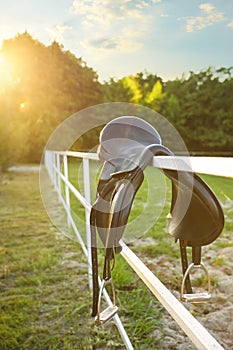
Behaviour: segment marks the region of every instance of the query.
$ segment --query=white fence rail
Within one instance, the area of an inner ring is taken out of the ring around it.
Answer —
[[[58,194],[58,198],[63,205],[66,211],[68,225],[72,227],[83,250],[88,260],[88,264],[89,286],[92,287],[91,265],[91,254],[90,233],[89,218],[91,206],[90,191],[90,177],[89,160],[98,160],[97,155],[93,153],[73,152],[65,152],[45,151],[45,166],[48,172],[50,178]],[[212,336],[189,312],[145,265],[121,240],[122,250],[121,254],[127,262],[166,309],[187,335],[199,350],[219,350],[223,348]],[[199,157],[204,160],[203,164],[197,160],[190,157],[188,163],[191,162],[193,170],[196,172],[222,176],[233,177],[233,158],[227,158],[223,160],[215,158],[211,166],[208,166],[206,159]],[[83,158],[84,192],[84,196],[73,186],[69,180],[68,167],[68,157]],[[85,209],[86,229],[86,238],[87,246],[85,245],[73,218],[70,209],[70,191],[77,198]],[[131,350],[133,347],[120,319],[117,313],[114,317],[114,321],[124,342],[126,349]],[[154,159],[153,166],[172,168],[173,161],[169,161],[169,157],[158,157]],[[111,306],[111,301],[105,289],[104,296],[107,304]],[[181,166],[185,167],[185,157],[181,157]],[[61,187],[63,181],[65,188],[65,193],[63,197]]]

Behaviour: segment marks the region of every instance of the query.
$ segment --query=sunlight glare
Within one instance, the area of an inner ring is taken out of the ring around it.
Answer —
[[[6,61],[3,55],[0,53],[0,71],[1,75],[4,74],[6,74],[6,71],[8,67],[7,66]]]
[[[0,65],[1,67],[4,63],[4,59],[2,55],[0,53]]]
[[[12,83],[12,67],[1,52],[0,53],[0,85],[4,86],[8,85]]]
[[[1,85],[5,83],[6,81],[6,69],[7,71],[5,61],[3,55],[0,54],[0,83]]]

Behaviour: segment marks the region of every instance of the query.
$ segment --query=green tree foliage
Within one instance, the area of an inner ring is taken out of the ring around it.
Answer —
[[[2,167],[4,171],[8,166],[13,164],[16,161],[20,160],[25,150],[26,146],[25,140],[27,139],[27,131],[26,124],[20,120],[20,114],[18,108],[20,101],[15,91],[8,89],[0,97],[0,160],[0,171]],[[14,98],[12,99],[12,95]]]
[[[190,151],[195,152],[232,152],[233,148],[233,105],[232,101],[233,87],[233,80],[231,74],[231,69],[222,68],[215,70],[211,68],[206,69],[208,70],[197,73],[190,72],[189,78],[185,79],[184,77],[180,80],[170,81],[165,84],[163,104],[161,110],[164,115],[175,125],[182,135]]]
[[[162,79],[156,75],[150,74],[145,72],[143,73],[138,73],[134,76],[127,76],[117,81],[113,79],[103,85],[105,96],[105,100],[109,102],[114,101],[129,102],[144,105],[154,109],[160,109],[160,101],[162,97],[163,92],[162,91],[163,87],[162,83]]]
[[[110,82],[105,82],[103,85],[104,97],[104,101],[107,102],[130,102],[133,97],[133,93],[130,88],[129,86],[128,88],[124,82],[124,78],[119,80],[116,80],[112,78],[108,81]]]
[[[33,39],[26,31],[12,39],[4,41],[0,53],[1,60],[0,64],[5,66],[7,74],[1,76],[0,85],[0,99],[1,121],[0,125],[1,147],[1,164],[5,166],[10,160],[15,161],[20,157],[21,161],[40,161],[41,153],[51,133],[60,122],[72,114],[79,110],[102,101],[102,89],[96,73],[90,68],[86,64],[81,58],[76,58],[73,54],[68,51],[64,51],[63,47],[55,42],[47,47],[38,41]],[[18,139],[23,143],[23,147],[18,147]],[[17,152],[11,150],[17,146]]]
[[[125,77],[117,81],[111,81],[104,86],[105,94],[110,101],[126,101],[141,104],[159,112],[165,117],[177,128],[191,152],[204,152],[205,154],[222,153],[224,152],[233,153],[233,104],[232,100],[233,90],[232,67],[216,69],[211,68],[197,73],[191,72],[187,78],[183,75],[181,79],[177,79],[164,83],[161,78],[155,75],[146,73],[139,73],[134,76]]]
[[[197,73],[191,72],[187,77],[183,76],[179,79],[163,82],[161,77],[151,73],[143,72],[124,77],[118,80],[112,78],[103,84],[99,83],[97,74],[80,58],[65,50],[56,42],[46,46],[34,39],[26,32],[12,39],[4,41],[0,53],[0,167],[6,167],[10,164],[17,161],[39,161],[44,147],[50,135],[57,125],[72,114],[86,107],[104,102],[130,102],[146,106],[159,112],[165,117],[177,128],[191,152],[202,152],[206,154],[216,152],[233,152],[233,88],[232,67],[227,68],[223,67],[218,69],[210,68]],[[82,136],[74,146],[86,150],[96,144],[99,132],[98,128]]]

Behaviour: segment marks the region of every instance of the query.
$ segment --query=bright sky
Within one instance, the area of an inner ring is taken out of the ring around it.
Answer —
[[[84,61],[96,71],[102,81],[112,77],[118,78],[146,70],[161,77],[165,80],[180,77],[184,71],[187,75],[190,70],[197,72],[210,66],[219,67],[230,67],[233,63],[233,0],[106,0],[0,0],[0,43],[5,38],[10,38],[26,30],[34,37],[47,45],[55,40],[63,44],[65,49],[71,51],[78,57],[82,57]]]

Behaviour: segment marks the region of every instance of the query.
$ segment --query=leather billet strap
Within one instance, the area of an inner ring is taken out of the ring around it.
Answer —
[[[201,246],[192,246],[192,261],[194,264],[195,265],[200,265],[201,263]]]
[[[180,246],[180,254],[181,258],[182,272],[184,276],[185,274],[185,273],[188,268],[187,248],[187,242],[186,242],[183,240],[179,240]],[[192,289],[191,285],[190,276],[188,275],[185,281],[185,288],[187,293],[192,293]]]
[[[183,276],[184,276],[189,266],[187,254],[187,241],[183,240],[179,240],[180,246],[180,251],[181,261]],[[201,246],[192,246],[192,264],[194,264],[194,266],[200,266],[201,264]],[[189,274],[188,274],[185,280],[185,285],[186,293],[192,294],[193,293],[191,283]]]
[[[96,232],[96,228],[94,224],[95,222],[95,216],[96,214],[95,209],[92,208],[90,217],[91,227],[91,242],[92,246],[91,246],[92,268],[92,272],[93,294],[92,316],[94,317],[97,315],[98,307],[99,291],[98,270],[98,258],[97,249]],[[105,254],[104,268],[103,273],[103,281],[107,281],[111,279],[111,271],[114,266],[114,258],[110,261],[106,258],[107,254]],[[112,250],[112,248],[107,248],[106,251],[110,249]]]

